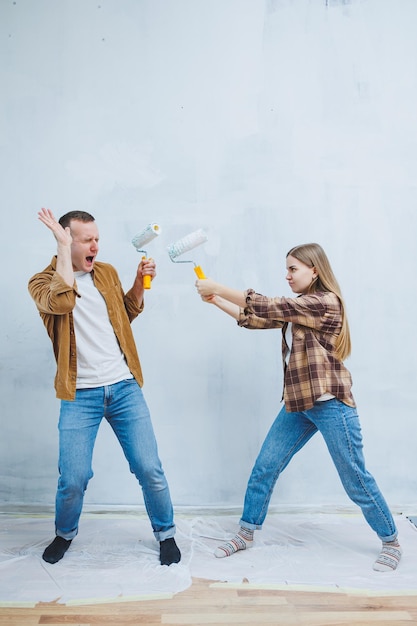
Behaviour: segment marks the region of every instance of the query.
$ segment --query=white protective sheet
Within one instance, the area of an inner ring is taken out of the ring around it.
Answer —
[[[153,536],[148,519],[142,511],[83,513],[79,533],[62,561],[53,565],[44,562],[40,555],[53,537],[53,515],[27,515],[6,513],[0,516],[0,605],[26,606],[53,601],[70,604],[136,600],[154,597],[167,598],[189,587],[193,577],[231,584],[243,583],[263,587],[337,591],[346,589],[379,594],[417,593],[417,528],[403,515],[395,515],[404,556],[398,570],[393,573],[374,573],[372,566],[381,545],[360,514],[349,511],[333,513],[269,513],[263,529],[255,534],[255,544],[251,549],[223,559],[214,558],[213,552],[220,541],[231,538],[237,529],[239,514],[207,512],[200,513],[182,512],[176,514],[177,533],[176,538],[182,552],[182,563],[168,567],[159,565],[159,546]]]

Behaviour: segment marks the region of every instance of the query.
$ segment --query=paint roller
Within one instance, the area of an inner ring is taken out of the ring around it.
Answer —
[[[154,223],[148,225],[142,232],[138,234],[132,239],[132,243],[138,252],[144,253],[143,259],[147,259],[147,252],[142,248],[160,234],[161,230],[160,226]],[[143,278],[143,285],[144,289],[151,289],[151,276],[145,275]]]
[[[194,271],[199,279],[205,279],[206,277],[200,266],[191,260],[176,261],[177,257],[191,250],[207,241],[207,234],[201,229],[198,230],[193,232],[172,244],[168,247],[168,251],[171,261],[178,263],[183,263],[190,262],[194,263]]]

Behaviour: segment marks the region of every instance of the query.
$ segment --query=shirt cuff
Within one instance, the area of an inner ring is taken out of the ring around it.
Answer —
[[[244,327],[248,325],[250,317],[254,313],[251,306],[252,302],[252,298],[255,293],[255,291],[251,288],[244,292],[246,304],[245,308],[240,308],[239,315],[237,322],[238,326],[242,326]]]
[[[59,295],[68,292],[74,292],[77,296],[79,295],[76,287],[76,283],[75,279],[72,286],[69,285],[57,271],[55,271],[52,276],[51,280],[50,285],[51,292],[55,294],[55,295]]]

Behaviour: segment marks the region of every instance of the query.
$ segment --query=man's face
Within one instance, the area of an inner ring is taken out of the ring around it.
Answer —
[[[90,222],[84,222],[77,220],[70,221],[70,230],[72,238],[71,251],[73,270],[78,271],[91,272],[93,268],[94,262],[99,250],[99,236],[98,229],[94,221]]]

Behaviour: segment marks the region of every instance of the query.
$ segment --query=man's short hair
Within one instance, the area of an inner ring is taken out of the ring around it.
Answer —
[[[62,227],[65,228],[69,226],[72,220],[76,220],[81,221],[86,223],[95,221],[95,218],[90,214],[84,211],[79,211],[71,211],[65,214],[58,220]]]

